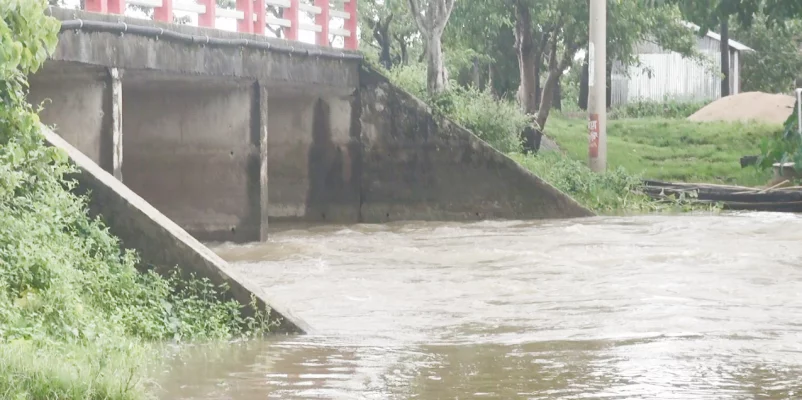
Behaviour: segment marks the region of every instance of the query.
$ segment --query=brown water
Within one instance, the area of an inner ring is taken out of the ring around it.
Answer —
[[[269,243],[249,246],[222,246],[215,249],[239,271],[280,299],[316,329],[315,334],[260,342],[182,349],[161,379],[164,399],[474,399],[707,399],[802,398],[802,217],[784,214],[742,214],[723,216],[656,216],[541,222],[486,222],[467,224],[424,223],[299,229],[275,233]]]

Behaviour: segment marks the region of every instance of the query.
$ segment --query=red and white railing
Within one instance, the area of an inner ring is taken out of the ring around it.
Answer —
[[[173,22],[174,11],[198,14],[198,26],[216,28],[218,18],[237,20],[237,31],[245,33],[265,34],[267,26],[281,27],[285,40],[299,40],[299,31],[310,31],[315,33],[315,44],[323,46],[330,46],[330,36],[343,38],[344,48],[354,50],[358,49],[357,20],[357,0],[344,0],[344,10],[337,10],[331,7],[330,0],[309,0],[312,4],[299,0],[236,0],[236,9],[230,9],[217,6],[216,0],[85,0],[85,11],[114,14],[124,14],[128,5],[139,6],[153,9],[153,18],[158,21]],[[272,6],[280,10],[280,18],[266,12],[267,6]],[[312,16],[314,23],[301,23],[301,12]],[[342,28],[331,28],[331,22],[335,19],[343,20]]]

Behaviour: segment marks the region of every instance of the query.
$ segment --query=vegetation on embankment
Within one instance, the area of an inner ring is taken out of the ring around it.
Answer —
[[[607,129],[608,147],[608,166],[612,169],[619,167],[650,179],[670,181],[716,183],[750,186],[765,185],[770,177],[770,172],[751,168],[741,168],[739,161],[742,156],[757,154],[762,141],[782,129],[778,126],[756,123],[707,122],[701,123],[688,121],[684,119],[644,118],[609,120]],[[587,160],[588,145],[586,121],[581,119],[553,118],[547,132],[573,160]]]
[[[687,121],[686,117],[702,107],[704,103],[683,104],[671,102],[662,105],[643,102],[612,111],[608,126],[608,173],[594,174],[587,167],[587,121],[582,118],[569,118],[554,112],[545,133],[561,147],[561,152],[542,151],[537,155],[525,155],[521,153],[520,133],[531,121],[513,101],[495,96],[489,92],[453,85],[451,89],[436,96],[426,94],[425,68],[413,65],[388,71],[389,78],[396,84],[429,103],[437,113],[441,113],[473,131],[478,136],[557,188],[570,195],[586,207],[600,213],[642,212],[695,209],[686,202],[679,200],[672,204],[652,200],[640,191],[643,178],[659,180],[757,185],[766,183],[769,173],[753,168],[740,168],[739,158],[756,153],[759,143],[779,128],[768,125],[736,123],[699,123]],[[642,118],[619,118],[636,114]]]
[[[235,301],[218,301],[224,288],[214,287],[207,281],[195,280],[183,281],[174,276],[168,278],[136,271],[137,255],[131,252],[121,252],[118,242],[99,219],[89,219],[87,212],[87,199],[75,195],[69,190],[75,186],[66,176],[74,170],[63,153],[44,144],[35,110],[25,102],[26,77],[37,70],[54,49],[57,41],[58,21],[45,16],[46,0],[0,0],[0,155],[0,328],[0,399],[135,399],[147,397],[145,370],[150,343],[166,340],[216,340],[261,333],[267,330],[264,313],[257,312],[255,318],[241,318],[241,306]]]
[[[518,134],[525,136],[524,147],[536,151],[541,130],[557,140],[578,169],[586,160],[587,144],[585,122],[559,118],[557,110],[572,111],[586,109],[591,77],[587,1],[565,0],[503,2],[479,0],[433,0],[428,3],[445,12],[431,13],[414,0],[363,0],[360,7],[360,43],[366,57],[390,71],[394,81],[504,152],[519,152]],[[699,34],[709,29],[730,28],[730,36],[757,50],[743,57],[742,85],[750,91],[783,92],[790,90],[802,61],[796,46],[802,27],[802,11],[797,0],[766,2],[712,2],[709,7],[695,7],[699,0],[649,2],[611,2],[609,8],[607,81],[611,98],[618,98],[623,77],[653,73],[652,60],[642,60],[644,42],[681,55],[688,61],[709,66],[710,59],[699,45]],[[757,145],[763,137],[772,136],[777,128],[747,124],[697,124],[681,121],[703,105],[668,99],[661,102],[636,102],[610,111],[608,164],[612,172],[642,174],[645,178],[753,185],[766,184],[770,172],[753,168],[740,169],[740,157],[758,154],[759,148],[772,159],[781,154],[793,155],[793,139],[778,137],[761,147]],[[688,87],[701,76],[681,78]],[[578,198],[593,197],[592,193],[569,193]],[[701,30],[690,29],[684,21],[694,22]]]

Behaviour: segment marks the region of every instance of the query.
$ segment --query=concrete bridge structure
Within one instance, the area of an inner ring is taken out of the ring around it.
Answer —
[[[232,287],[230,295],[246,306],[255,294],[258,305],[269,306],[282,332],[308,331],[309,327],[241,277],[234,276],[224,261],[203,246],[201,241],[251,242],[267,239],[269,222],[282,221],[368,223],[407,220],[454,220],[558,218],[588,216],[592,213],[456,124],[432,113],[425,104],[397,87],[365,63],[356,49],[356,0],[345,1],[345,10],[330,9],[327,0],[305,5],[299,0],[237,0],[237,10],[225,10],[206,0],[129,0],[128,4],[151,5],[155,21],[119,15],[126,5],[123,0],[84,0],[90,11],[52,8],[50,14],[62,22],[58,47],[40,71],[30,77],[29,102],[45,105],[40,114],[48,142],[65,150],[80,169],[78,190],[90,194],[90,212],[102,215],[123,247],[138,250],[144,266],[160,269],[177,267]],[[172,23],[177,11],[194,11],[200,27]],[[284,28],[284,39],[269,38],[262,34],[270,24]],[[214,25],[227,16],[236,22],[238,33],[219,29]],[[296,41],[302,28],[314,32],[318,45]],[[287,6],[278,18],[259,11],[270,5]],[[301,12],[313,13],[315,24],[303,24]],[[344,23],[326,23],[337,17]]]
[[[590,215],[588,211],[457,125],[432,115],[424,104],[388,82],[383,76],[364,64],[356,48],[356,0],[346,2],[347,11],[332,10],[326,5],[304,5],[291,0],[288,19],[278,21],[253,12],[266,7],[263,1],[239,0],[239,11],[217,9],[213,14],[237,17],[239,32],[128,17],[110,12],[124,5],[123,0],[88,0],[86,6],[105,13],[53,8],[50,13],[62,22],[58,48],[40,72],[31,77],[30,101],[34,103],[46,102],[40,118],[66,140],[199,240],[246,242],[266,239],[269,221],[354,222],[382,222],[400,220],[463,220],[494,218],[553,218]],[[321,46],[260,35],[265,23],[298,26],[284,36],[298,37],[297,29],[315,30]],[[322,14],[348,17],[342,29],[320,28]],[[129,3],[162,3],[153,13],[161,19],[171,20],[166,11],[169,0],[129,0]],[[317,16],[318,25],[304,26],[297,15],[304,9]],[[184,2],[182,8],[208,12],[215,5]],[[339,35],[345,37],[344,48],[330,47]],[[253,24],[244,23],[243,15],[252,15]],[[201,14],[198,20],[208,25],[210,20]]]

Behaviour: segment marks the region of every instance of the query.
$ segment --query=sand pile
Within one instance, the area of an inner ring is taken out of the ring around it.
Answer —
[[[692,121],[702,122],[713,121],[757,121],[766,123],[783,124],[791,114],[795,103],[794,97],[780,94],[771,94],[760,92],[746,92],[736,95],[728,96],[715,101],[691,115],[688,119]]]

